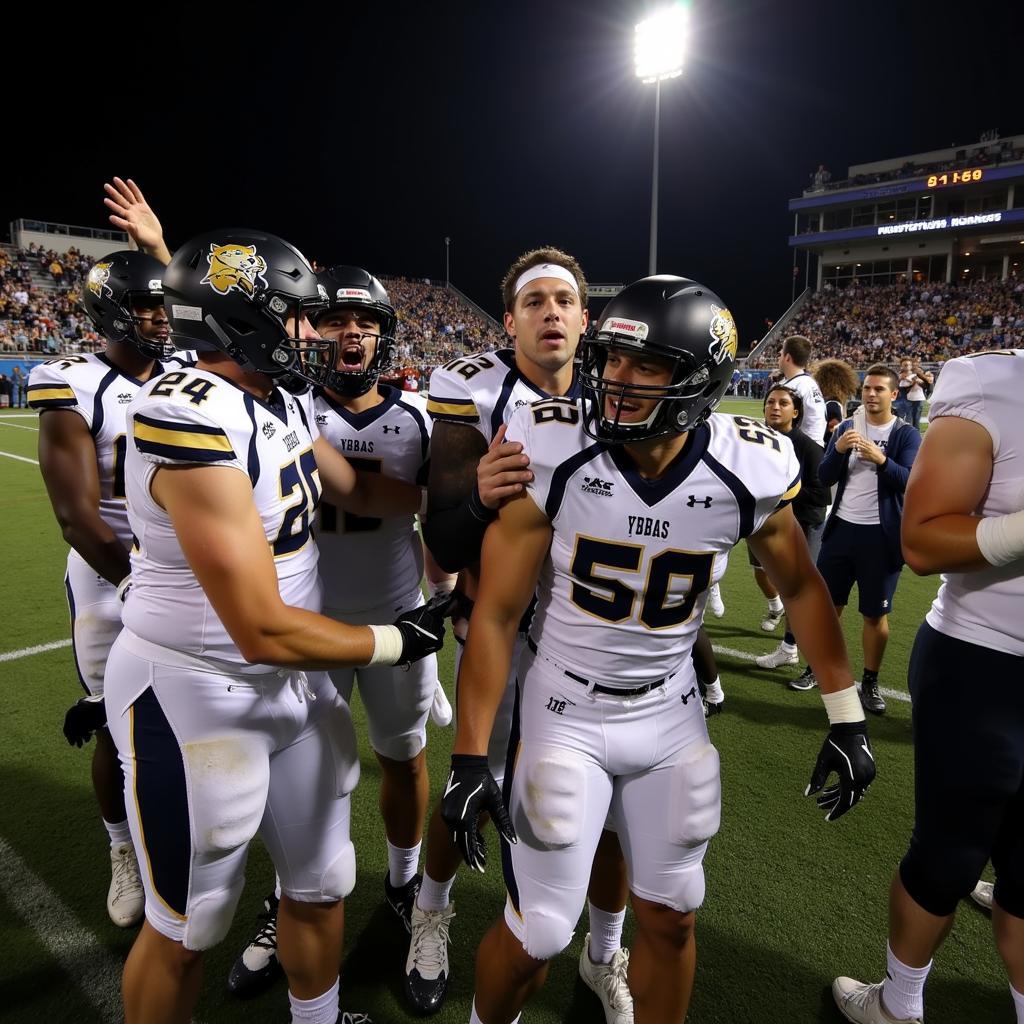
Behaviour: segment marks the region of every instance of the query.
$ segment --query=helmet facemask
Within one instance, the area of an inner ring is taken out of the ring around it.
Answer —
[[[140,316],[136,309],[152,306],[153,310],[163,309],[162,295],[150,291],[141,293],[131,292],[126,294],[124,306],[119,307],[113,323],[114,329],[118,328],[126,313],[127,323],[122,338],[112,340],[121,340],[133,346],[143,355],[157,360],[169,358],[175,353],[175,348],[170,338],[168,320],[168,335],[165,341],[144,338],[140,332],[142,324],[146,323],[149,317]]]

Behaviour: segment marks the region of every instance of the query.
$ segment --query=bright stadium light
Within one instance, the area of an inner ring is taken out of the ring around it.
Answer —
[[[649,274],[656,274],[657,251],[658,174],[660,123],[660,96],[661,82],[681,75],[684,62],[688,34],[689,10],[683,2],[676,2],[660,10],[636,25],[634,54],[636,75],[645,83],[652,83],[656,86],[655,107],[651,219],[649,255]]]

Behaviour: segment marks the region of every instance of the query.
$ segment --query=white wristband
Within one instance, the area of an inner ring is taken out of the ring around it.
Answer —
[[[865,714],[859,698],[855,684],[835,692],[821,694],[824,705],[831,725],[846,723],[857,723],[865,721]]]
[[[992,565],[999,567],[1007,565],[1024,556],[1024,510],[1005,515],[985,517],[978,522],[976,533],[976,541],[983,557]]]
[[[368,666],[380,664],[385,665],[396,665],[402,657],[404,643],[401,632],[395,625],[368,625],[374,636],[374,649],[371,659],[367,662]]]

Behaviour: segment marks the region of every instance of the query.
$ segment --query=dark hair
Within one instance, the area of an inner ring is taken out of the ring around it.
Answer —
[[[844,404],[859,391],[859,382],[855,371],[849,363],[840,359],[827,359],[818,362],[813,369],[813,376],[826,399],[837,400]]]
[[[562,267],[573,275],[578,287],[581,306],[586,309],[588,300],[587,283],[582,270],[575,258],[556,248],[548,246],[528,251],[517,258],[507,271],[502,281],[501,287],[504,311],[512,313],[516,297],[515,284],[520,275],[533,266],[544,263],[551,263]]]
[[[896,372],[891,368],[883,364],[875,364],[867,369],[864,376],[865,380],[868,376],[883,376],[887,377],[890,383],[890,390],[898,390],[899,384],[899,378]]]
[[[806,367],[809,361],[812,347],[810,340],[804,336],[792,335],[785,339],[782,346],[782,354],[789,355],[794,365],[802,368]]]
[[[771,386],[765,394],[763,402],[763,411],[766,407],[768,398],[772,393],[779,391],[784,392],[789,395],[797,413],[795,420],[802,420],[804,411],[804,404],[802,396],[796,390],[780,383]]]

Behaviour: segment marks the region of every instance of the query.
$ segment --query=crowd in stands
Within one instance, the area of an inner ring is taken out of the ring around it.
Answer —
[[[850,285],[839,290],[829,285],[811,294],[783,333],[804,335],[812,341],[815,353],[843,359],[858,367],[880,362],[892,365],[904,357],[913,357],[932,364],[977,350],[1024,347],[1024,280],[1010,279],[1006,281],[983,280],[957,284],[934,282],[906,285]],[[760,353],[752,368],[774,366],[779,354],[777,348]]]

